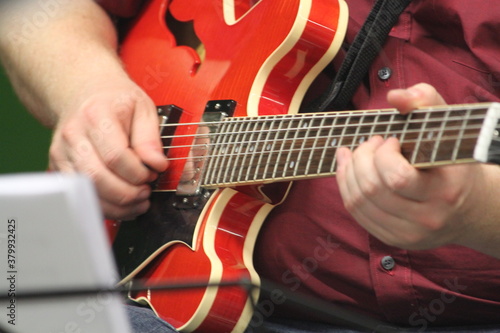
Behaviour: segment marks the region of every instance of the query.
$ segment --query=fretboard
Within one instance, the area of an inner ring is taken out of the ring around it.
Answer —
[[[216,134],[211,135],[210,152],[206,157],[206,162],[201,181],[202,186],[215,187],[254,183],[260,183],[329,176],[335,174],[336,166],[336,152],[339,147],[355,148],[372,136],[379,135],[385,138],[392,137],[398,138],[401,145],[402,153],[414,166],[422,168],[445,164],[470,162],[474,161],[474,151],[490,104],[476,104],[465,107],[461,106],[417,110],[408,115],[401,115],[393,110],[365,111],[248,117],[225,118]]]

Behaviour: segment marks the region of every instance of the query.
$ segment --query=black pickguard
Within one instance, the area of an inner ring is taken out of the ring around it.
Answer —
[[[172,241],[181,241],[191,246],[195,228],[204,205],[209,195],[201,195],[193,197],[180,197],[173,192],[154,192],[151,198],[151,207],[148,212],[131,221],[124,221],[122,222],[113,244],[113,250],[119,273],[122,278],[126,277],[145,261],[157,250],[165,244]],[[183,203],[183,201],[192,200],[197,200],[194,202],[191,201],[187,204]]]

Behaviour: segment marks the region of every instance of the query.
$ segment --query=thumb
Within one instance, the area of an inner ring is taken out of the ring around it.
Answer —
[[[441,105],[445,105],[446,103],[442,96],[438,93],[434,87],[425,83],[420,83],[406,89],[396,89],[389,91],[387,98],[388,102],[394,107],[398,109],[401,113],[406,114],[420,107]]]
[[[136,108],[131,126],[131,136],[130,140],[132,149],[137,153],[142,162],[153,170],[159,172],[165,171],[168,164],[164,151],[160,135],[159,122],[155,107],[152,101],[147,97],[138,100],[136,104]]]

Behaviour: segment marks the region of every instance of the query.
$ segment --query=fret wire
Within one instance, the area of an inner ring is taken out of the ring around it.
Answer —
[[[281,141],[281,145],[279,149],[271,176],[271,179],[276,179],[276,175],[277,175],[280,164],[282,153],[283,152],[286,145],[288,136],[291,131],[290,130],[291,126],[295,123],[293,119],[288,122],[288,126],[286,130],[283,132],[284,136],[282,140]],[[268,165],[266,165],[266,169],[264,173],[265,174],[267,174],[267,169]],[[282,122],[281,124],[280,122],[279,128],[281,129]],[[276,151],[274,149],[274,144],[273,147],[272,151]],[[286,169],[286,165],[282,168]],[[296,129],[295,133],[299,132]],[[274,155],[271,152],[270,155]]]
[[[414,165],[418,156],[415,153],[415,151],[419,151],[422,144],[422,139],[426,131],[428,136],[432,139],[432,135],[437,129],[437,127],[430,127],[432,126],[436,126],[441,119],[445,119],[445,122],[440,121],[441,129],[439,133],[440,142],[443,142],[445,140],[441,140],[442,136],[448,133],[443,130],[451,119],[460,119],[462,122],[460,127],[448,127],[447,129],[453,128],[457,128],[459,133],[464,133],[466,127],[463,121],[463,117],[456,117],[455,115],[451,115],[452,110],[445,110],[445,118],[440,115],[435,118],[432,118],[430,122],[429,121],[431,112],[423,113],[425,118],[424,117],[423,123],[427,125],[421,131],[417,130],[405,131],[409,126],[409,124],[415,124],[422,123],[422,119],[417,119],[413,121],[403,121],[399,120],[395,122],[394,119],[396,116],[396,114],[392,114],[382,113],[384,115],[388,115],[391,120],[384,123],[390,124],[391,127],[398,124],[405,124],[401,132],[399,130],[401,127],[396,131],[391,131],[387,130],[386,133],[392,132],[394,134],[401,133],[402,134],[401,138],[405,139],[401,144],[406,143],[411,143],[412,140],[406,141],[406,136],[409,133],[418,133],[419,135],[417,141],[419,149],[415,149],[412,162]],[[322,117],[322,122],[321,120],[320,126],[316,126],[315,123],[311,123],[307,129],[306,136],[302,142],[302,149],[298,149],[300,150],[293,149],[298,142],[296,138],[288,151],[295,152],[299,151],[299,154],[304,154],[305,151],[313,149],[311,148],[303,149],[306,145],[306,141],[309,135],[307,133],[311,133],[311,129],[318,129],[313,144],[314,147],[319,140],[325,136],[320,136],[320,132],[323,128],[322,123],[323,125],[326,119],[334,119],[335,123],[339,119],[346,119],[346,122],[342,128],[342,132],[340,136],[342,142],[351,137],[353,138],[351,144],[353,148],[357,141],[356,139],[358,138],[361,130],[361,126],[352,122],[353,118],[350,114],[349,116],[339,117]],[[237,156],[236,159],[242,158],[243,160],[247,158],[247,154],[249,154],[245,152],[241,157],[239,154],[234,144],[230,139],[230,136],[226,136],[219,145],[225,153],[229,148],[229,153],[224,155],[222,161],[233,161],[232,156]],[[244,123],[246,124],[246,130],[236,132],[241,135],[236,137],[241,140],[238,140],[238,144],[241,143],[250,143],[255,142],[253,133],[255,132],[250,131],[250,123],[256,124],[256,121]],[[471,114],[478,109],[473,110],[469,109],[465,112],[467,112],[467,118],[474,120],[481,120],[485,117],[476,116]],[[285,129],[288,131],[293,128],[294,121],[293,120],[294,118],[275,117],[275,121],[278,120],[284,119],[289,121],[289,126]],[[274,125],[270,131],[273,131],[275,138],[281,132],[285,130],[281,124],[276,131]],[[346,136],[346,132],[354,126],[358,126],[354,134],[350,133]],[[304,121],[305,118],[310,121],[315,118],[308,117],[302,117],[299,123]],[[226,133],[234,132],[233,127],[229,127],[230,130],[220,131]],[[433,153],[433,161],[435,161],[438,150],[437,148]],[[373,116],[371,112],[370,114],[363,114],[361,119],[365,121],[366,115]],[[291,157],[288,157],[288,161],[285,165],[285,168],[289,166],[289,164]],[[329,133],[333,133],[335,126],[331,126]],[[378,112],[374,119],[377,120],[380,116]],[[263,131],[258,131],[260,137],[263,133]],[[265,133],[268,135],[265,137],[273,137],[273,135],[269,135],[269,133]],[[327,146],[329,140],[325,140],[325,146]],[[230,151],[231,147],[227,145],[233,145],[233,151]],[[283,154],[285,150],[283,145],[281,148]],[[452,154],[458,157],[458,151]],[[376,130],[372,127],[370,134]],[[300,159],[297,160],[296,165],[300,164]],[[269,162],[265,167],[266,171],[269,166]],[[298,166],[294,173],[295,174],[299,170]],[[197,145],[193,145],[192,148],[196,149]],[[207,137],[207,135],[202,133],[203,137]],[[285,134],[285,139],[287,138],[289,134]],[[455,145],[460,145],[460,143],[455,142]],[[327,153],[324,150],[322,156]],[[318,171],[321,167],[318,163]],[[221,123],[223,124],[227,124],[227,121]],[[205,147],[203,144],[198,147]],[[357,119],[359,119],[359,114],[357,114]],[[211,156],[207,155],[206,157],[207,159]],[[234,178],[234,173],[230,178]],[[320,115],[315,115],[315,117],[322,116]],[[273,144],[276,145],[276,142],[273,141]],[[212,154],[210,155],[214,156],[217,154]],[[242,138],[241,133],[244,133]],[[199,137],[195,134],[194,137]],[[268,161],[271,156],[268,156]],[[375,124],[379,122],[374,121]],[[250,176],[248,172],[247,177]],[[181,148],[179,147],[172,147],[175,148]],[[212,137],[215,135],[209,135]],[[219,140],[216,137],[215,140]],[[218,174],[221,174],[220,170]],[[301,128],[301,126],[296,128]],[[193,135],[188,135],[192,137]],[[473,136],[476,138],[478,136]],[[286,139],[284,143],[286,144]],[[480,128],[480,125],[477,126]],[[266,173],[263,174],[266,176]],[[265,153],[265,149],[263,152]]]
[[[333,134],[335,130],[335,128],[338,128],[337,123],[338,125],[338,119],[340,118],[334,118],[330,129],[328,133],[328,137],[325,141],[325,145],[320,159],[320,163],[318,163],[318,174],[321,172],[326,155],[327,149],[329,149],[329,150],[333,148],[334,152],[333,153],[333,159],[329,169],[331,173],[332,172],[336,169],[337,155],[336,153],[339,146],[340,140],[336,138],[332,139],[335,136],[331,134]]]
[[[291,138],[290,144],[290,148],[289,148],[291,153],[287,154],[285,161],[283,165],[282,176],[280,177],[286,177],[286,175],[289,169],[292,169],[292,162],[294,167],[296,165],[296,161],[292,160],[293,153],[298,150],[294,148],[298,138],[302,130],[304,122],[304,117],[299,117],[295,120],[298,121],[297,130],[295,130],[293,134],[293,138]]]
[[[237,134],[235,138],[235,143],[233,147],[233,151],[235,156],[234,160],[231,156],[230,161],[231,166],[228,166],[229,170],[226,175],[229,179],[225,180],[228,182],[231,182],[235,175],[235,172],[239,171],[238,162],[240,156],[243,156],[239,152],[244,150],[244,145],[245,145],[244,141],[245,139],[246,133],[243,129],[243,126],[250,124],[244,122],[242,123],[234,121],[233,123],[235,128],[240,129]]]
[[[426,121],[421,123],[422,126],[418,135],[418,140],[417,138],[416,144],[414,148],[410,162],[413,164],[415,163],[421,142],[422,137],[425,130]],[[425,115],[425,119],[428,120],[430,113],[426,113]]]
[[[239,170],[237,178],[241,180],[244,168],[246,168],[246,177],[248,180],[249,174],[249,172],[251,168],[251,164],[253,159],[254,154],[253,154],[257,149],[256,145],[252,142],[254,137],[255,133],[261,133],[258,131],[256,131],[257,126],[262,123],[256,122],[254,122],[253,125],[249,122],[246,127],[249,133],[250,133],[249,140],[247,144],[247,148],[246,151],[251,153],[250,161],[248,163],[247,158],[249,154],[245,154],[242,159],[240,167],[238,168]],[[251,126],[252,126],[252,131],[249,130]]]
[[[303,128],[305,128],[305,132],[297,155],[295,159],[294,158],[293,176],[296,176],[297,172],[300,168],[300,164],[302,160],[302,158],[303,152],[306,146],[306,143],[310,143],[311,139],[311,129],[315,123],[315,117],[313,116],[314,117],[307,118],[305,122],[306,125],[307,123],[307,129],[305,125],[300,126]]]
[[[472,134],[468,135],[463,135],[462,137],[456,136],[447,138],[442,140],[442,142],[452,141],[457,140],[460,138],[464,140],[475,140],[478,138],[478,134]],[[215,155],[205,155],[202,157],[209,158],[227,156],[231,154],[217,155],[213,154]],[[284,153],[293,152],[299,152],[300,150],[298,147],[297,149],[291,150],[284,149],[283,151]],[[181,160],[188,159],[188,157],[180,157],[176,158],[171,158],[168,160]],[[429,143],[434,143],[435,140],[427,139],[422,142]],[[405,142],[407,143],[415,143],[419,141],[416,139],[414,140],[409,140]],[[239,153],[237,155],[249,155],[252,153]],[[312,150],[312,148],[304,148],[304,150]],[[237,154],[232,154],[234,156]]]
[[[260,167],[260,162],[262,158],[262,151],[261,147],[264,147],[263,141],[261,140],[261,136],[266,132],[262,130],[261,129],[258,133],[257,139],[255,142],[255,147],[256,147],[253,153],[252,154],[251,159],[249,163],[250,168],[249,169],[246,176],[246,180],[249,181],[251,180],[250,175],[252,171],[251,169],[255,167],[255,171],[254,176],[258,171]],[[262,128],[268,124],[264,122],[260,123],[258,123],[256,121],[255,125],[260,124]],[[257,153],[258,157],[258,162],[254,163],[255,158]]]
[[[182,145],[178,146],[166,146],[162,148],[167,149],[174,149],[178,148],[179,149],[189,147],[195,148],[200,147],[205,147],[205,145]],[[326,136],[321,136],[317,139],[334,139],[341,136],[335,136],[331,134],[334,128],[335,127],[326,127],[330,129],[330,133]],[[468,126],[467,130],[473,130],[478,131],[482,128],[482,124],[477,124],[477,126]],[[413,134],[418,133],[422,133],[422,130],[416,129],[412,131],[409,130],[405,132]],[[460,130],[461,128],[459,125],[454,127],[448,127],[448,130]],[[245,144],[254,144],[259,143],[259,140],[252,141],[246,141]],[[221,146],[232,144],[229,142],[221,142],[216,145]],[[224,135],[219,135],[215,137],[227,137]],[[402,131],[401,134],[405,134]],[[377,132],[372,134],[378,134]],[[406,142],[412,142],[411,140]],[[213,145],[213,143],[212,143],[208,145]]]
[[[351,151],[352,150],[354,150],[357,145],[357,138],[360,128],[360,123],[362,123],[365,116],[364,113],[361,116],[356,119],[357,120],[358,120],[355,125],[356,126],[351,126],[349,127],[354,128],[354,133],[352,134],[352,138],[350,146]]]
[[[341,135],[340,135],[339,139],[339,143],[338,147],[346,146],[343,143],[346,131],[348,127],[349,123],[351,119],[350,117],[347,117],[343,126],[342,127]]]
[[[420,143],[422,142],[422,138],[420,138],[416,141]],[[473,135],[472,137],[473,139],[477,139],[477,135]],[[447,139],[450,140],[450,138]],[[408,141],[406,142],[411,142],[409,141]],[[283,152],[285,152],[284,150]]]
[[[326,120],[325,116],[320,118],[319,116],[315,119],[319,118],[320,120],[320,125],[317,127],[320,129],[318,129],[309,153],[309,157],[307,160],[305,168],[307,173],[309,172],[310,166],[313,159],[313,154],[315,153],[320,134],[322,129],[325,128],[324,124]]]
[[[360,115],[362,112],[354,112],[351,114],[336,113],[330,114],[318,114],[318,116],[323,116],[326,118],[347,117],[351,117],[355,115]],[[252,119],[247,119],[248,117],[241,117],[237,118],[241,122],[265,122],[266,119],[269,119],[268,116],[263,116],[259,117],[256,117]],[[471,117],[471,119],[483,119],[487,109],[482,109],[468,109],[471,111],[481,111],[482,113],[475,116]],[[383,112],[379,112],[379,114],[384,115],[389,115],[400,116],[397,122],[401,122],[406,121],[402,115],[394,113]],[[421,112],[424,110],[417,110],[409,114],[416,116],[421,115],[425,115],[429,113],[429,111]],[[220,122],[215,122],[210,125],[226,123],[230,119],[235,119],[235,118],[227,118]],[[175,124],[177,127],[190,125],[189,126],[199,124],[197,123],[189,123],[187,124]],[[437,110],[432,114],[444,113],[449,110]],[[414,122],[420,122],[423,118],[414,118]],[[369,115],[377,111],[372,111],[366,112],[365,110],[365,114]],[[443,118],[435,118],[436,122],[445,119]],[[462,110],[450,110],[456,112],[460,112],[464,110]],[[453,116],[460,119],[462,115],[458,116]],[[207,123],[199,123],[201,126]],[[183,137],[183,135],[179,135],[175,137]],[[311,117],[312,116],[308,114],[303,114]],[[236,132],[232,133],[226,133],[229,134],[236,134]],[[167,125],[160,125],[164,127]],[[354,124],[350,126],[356,126]],[[168,125],[169,126],[175,126],[173,125]]]
[[[447,119],[449,114],[449,112],[446,112],[445,115],[445,119],[441,122],[441,126],[439,130],[437,139],[435,141],[434,146],[432,151],[431,160],[430,162],[433,163],[435,162],[435,157],[436,159],[437,152],[440,146],[442,135],[446,125],[448,121]]]
[[[222,135],[224,136],[224,138],[221,143],[221,157],[219,160],[219,167],[216,174],[214,175],[215,177],[215,182],[220,183],[222,182],[223,173],[224,167],[226,163],[228,152],[230,148],[231,140],[232,136],[226,135]],[[232,124],[231,122],[227,122],[225,128],[230,129],[232,129]]]
[[[299,150],[294,162],[293,173],[292,175],[295,176],[297,175],[297,170],[301,169],[300,168],[300,164],[302,159],[303,152],[306,146],[306,143],[309,143],[311,139],[310,137],[311,129],[315,122],[315,118],[314,116],[306,120],[307,127],[305,131],[304,136],[302,139],[302,143]],[[306,126],[300,126],[303,128]]]
[[[402,146],[405,142],[406,135],[408,131],[408,126],[409,128],[410,121],[406,121],[402,130],[401,136],[399,137],[400,145]],[[410,120],[412,118],[412,114],[411,112],[408,116],[408,120]]]
[[[273,148],[276,142],[276,140],[270,141],[271,133],[273,133],[273,131],[267,131],[267,134],[262,146],[263,148],[260,155],[258,159],[258,166],[255,171],[254,178],[253,176],[254,179],[259,178],[258,173],[262,166],[262,163],[261,163],[264,159],[264,155],[266,150],[270,151],[269,152],[267,158],[267,163],[264,164],[262,172],[262,174],[263,179],[265,174],[266,176],[267,169],[269,165],[269,157],[272,146]],[[271,127],[274,127],[275,123],[276,122],[271,122]],[[283,122],[279,122],[280,127]],[[276,118],[276,116],[273,117]]]
[[[231,152],[226,160],[225,165],[224,176],[222,180],[223,183],[228,183],[229,181],[228,179],[231,175],[234,170],[234,168],[233,157],[237,158],[239,146],[239,138],[241,133],[237,130],[237,135],[232,137],[231,144],[229,148],[228,146],[228,151],[232,151]],[[232,121],[232,128],[233,132],[237,127],[239,123],[234,121]]]
[[[390,120],[387,125],[385,132],[383,136],[384,139],[386,139],[390,136],[394,134],[391,132],[391,128],[395,118],[396,114],[391,114],[390,116]]]
[[[459,130],[459,139],[455,141],[455,143],[452,155],[452,159],[454,162],[457,158],[460,145],[461,147],[462,142],[462,138],[466,129],[469,119],[471,111],[470,109],[467,109],[465,115],[463,119],[462,124]]]
[[[371,128],[368,136],[369,138],[374,136],[375,134],[374,135],[376,127],[377,126],[373,125],[373,124],[377,124],[380,117],[380,112],[377,112],[374,116],[374,120],[372,124],[371,124],[369,124]]]
[[[370,123],[364,124],[367,125],[375,125],[379,126],[383,125],[396,124],[405,122],[406,123],[408,121],[401,120],[400,122],[390,123],[391,122]],[[181,135],[165,136],[161,136],[161,138],[170,138],[177,137],[175,138],[190,137],[196,137],[197,135],[190,134],[188,135]],[[419,119],[414,120],[416,121],[410,121],[409,120],[408,125],[416,124],[419,124],[426,121],[422,121]],[[434,123],[441,123],[439,122],[446,120],[443,118],[433,118],[435,119],[431,122]],[[484,120],[484,114],[483,116],[472,117],[469,119],[474,120]],[[220,133],[226,135],[239,134],[239,132],[230,132],[226,133]],[[460,117],[456,117],[456,119],[454,118],[448,120],[452,121],[455,120],[459,121],[462,120],[462,116]],[[357,124],[349,124],[348,127],[357,127]],[[316,127],[311,129],[320,129]],[[383,114],[387,116],[389,115],[387,114]]]
[[[468,158],[472,158],[474,144],[477,140],[477,135],[471,135],[465,136],[461,139],[469,140],[467,139],[471,139],[473,140],[473,144],[472,144],[469,152],[470,156],[465,157]],[[255,177],[251,180],[268,179],[273,179],[276,177],[268,177],[264,173],[262,177]],[[317,174],[333,173],[332,169],[331,171],[321,171],[314,174]],[[445,141],[452,141],[456,138],[451,138],[447,140]],[[312,147],[307,149],[312,150]],[[227,183],[225,181],[221,183]],[[430,141],[425,141],[428,142],[432,142]],[[301,169],[299,170],[303,170],[305,169]],[[294,149],[297,150],[299,149]],[[286,152],[288,151],[283,151]],[[303,175],[306,176],[308,175]]]
[[[378,110],[360,111],[340,112],[336,112],[316,113],[320,116],[329,117],[350,117],[356,114],[360,114],[364,112],[373,113],[378,112],[384,114],[400,114],[395,110],[386,109],[388,110]],[[264,121],[267,119],[275,119],[273,117],[284,118],[289,115],[282,114],[284,115],[263,116],[253,117],[240,117],[241,121]],[[463,107],[461,106],[456,107],[451,104],[449,108],[432,109],[434,113],[444,112],[448,111],[455,112],[459,112],[463,111]],[[186,126],[201,125],[206,123],[204,122],[192,123],[188,123],[162,124],[158,127],[177,127]],[[467,110],[474,111],[483,112],[484,115],[489,107],[489,105],[477,105],[476,107],[472,106]],[[427,108],[425,109],[420,109],[414,110],[409,114],[423,114],[428,113],[431,108]],[[210,122],[214,125],[219,125],[227,121],[228,117],[218,122]],[[303,115],[311,117],[316,114],[303,114]]]

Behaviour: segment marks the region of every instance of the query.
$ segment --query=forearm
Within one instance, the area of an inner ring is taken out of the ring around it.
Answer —
[[[0,56],[15,89],[26,107],[45,125],[53,126],[64,112],[76,107],[80,103],[78,99],[85,95],[85,90],[100,78],[124,74],[116,54],[116,37],[114,28],[106,13],[91,0],[80,0],[78,1],[66,1],[50,8],[42,8],[39,2],[25,1],[25,4],[5,5],[0,12]]]

